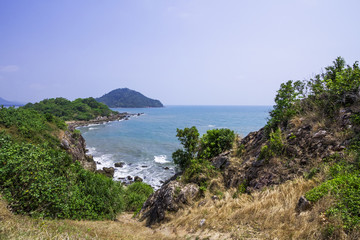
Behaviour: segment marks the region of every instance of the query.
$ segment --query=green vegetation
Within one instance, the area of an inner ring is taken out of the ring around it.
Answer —
[[[261,148],[261,153],[260,151],[259,159],[263,159],[267,161],[272,157],[277,156],[281,156],[284,152],[284,142],[282,137],[282,133],[280,128],[277,128],[276,131],[271,130],[268,143]]]
[[[192,159],[196,158],[197,156],[199,140],[199,135],[198,131],[195,126],[194,126],[190,128],[186,128],[182,130],[181,129],[177,129],[177,135],[176,135],[183,146],[184,149],[179,149],[172,154],[172,158],[173,158],[175,164],[179,165],[179,167],[183,170],[190,165]]]
[[[231,149],[235,138],[235,134],[232,130],[222,128],[224,129],[215,129],[207,131],[207,133],[203,135],[200,141],[200,147],[199,156],[202,158],[206,159],[210,159],[216,156],[217,156],[223,152]]]
[[[34,217],[51,218],[86,219],[114,219],[121,210],[136,210],[152,192],[152,188],[144,183],[137,183],[125,189],[119,182],[115,182],[100,174],[96,174],[83,169],[78,162],[74,162],[68,154],[60,148],[59,134],[66,128],[64,121],[49,113],[43,114],[31,109],[23,108],[0,108],[0,192],[7,201],[13,212],[23,214],[28,214]],[[76,136],[80,133],[76,131],[72,134]]]
[[[121,185],[101,175],[92,173],[83,169],[78,163],[73,163],[72,159],[63,151],[49,147],[46,143],[37,145],[17,142],[11,139],[11,137],[2,132],[0,136],[0,171],[1,175],[0,180],[1,191],[3,195],[8,201],[11,208],[15,213],[27,214],[37,217],[66,218],[77,219],[93,219],[114,218],[119,211],[123,209],[123,202],[120,193],[123,191]]]
[[[135,211],[135,215],[140,210],[143,204],[147,199],[154,191],[153,191],[152,187],[142,182],[134,182],[134,183],[130,185],[126,188],[124,196],[126,205],[125,211]]]
[[[163,107],[163,104],[158,100],[151,99],[146,97],[142,94],[133,90],[131,90],[127,88],[123,88],[121,89],[117,89],[110,92],[106,94],[101,97],[96,99],[99,102],[103,103],[112,108],[137,108],[158,107]]]
[[[322,178],[326,180],[319,185],[306,193],[306,198],[312,202],[316,202],[327,196],[334,200],[333,206],[327,209],[326,214],[329,218],[336,218],[341,220],[334,225],[328,225],[326,235],[330,237],[335,232],[335,229],[343,229],[348,232],[360,228],[360,180],[359,176],[360,172],[360,135],[358,131],[360,123],[360,119],[358,110],[360,99],[359,93],[360,81],[360,69],[357,61],[352,66],[346,65],[344,58],[338,57],[331,66],[326,67],[324,73],[316,75],[314,78],[307,81],[289,81],[281,85],[275,99],[275,106],[271,112],[265,129],[268,139],[268,143],[261,148],[260,158],[264,159],[268,159],[274,156],[278,156],[284,153],[284,143],[281,136],[281,129],[285,129],[291,119],[295,116],[300,116],[315,112],[323,119],[331,124],[335,123],[340,109],[351,107],[356,111],[349,117],[355,128],[348,128],[346,134],[352,137],[351,144],[348,148],[346,154],[342,156],[335,154],[323,160],[323,165],[331,168]],[[313,178],[319,171],[318,167],[313,167],[305,177],[309,179]]]
[[[89,98],[83,99],[79,98],[73,101],[70,101],[64,98],[57,98],[53,99],[46,99],[38,103],[33,104],[29,103],[24,106],[25,109],[33,109],[42,113],[48,116],[56,116],[66,121],[73,120],[85,120],[85,121],[93,119],[99,116],[108,116],[113,113],[117,113],[108,108],[105,104],[97,102],[94,98]]]
[[[307,81],[289,81],[281,86],[275,98],[275,104],[272,111],[270,113],[270,117],[265,128],[268,134],[273,130],[279,127],[286,127],[290,118],[294,116],[309,110],[312,111],[314,110],[319,111],[329,118],[333,118],[335,111],[341,107],[353,104],[357,99],[357,95],[360,85],[360,69],[357,61],[352,66],[346,65],[345,60],[339,56],[333,63],[333,65],[326,67],[324,73],[316,75],[314,78]]]
[[[177,129],[177,136],[183,147],[183,149],[179,149],[173,153],[174,163],[179,165],[184,172],[183,175],[184,182],[193,182],[198,184],[202,190],[206,190],[209,179],[217,175],[217,172],[209,160],[223,152],[231,149],[235,138],[235,133],[228,129],[218,129],[208,130],[200,139],[198,131],[194,125],[192,128]]]

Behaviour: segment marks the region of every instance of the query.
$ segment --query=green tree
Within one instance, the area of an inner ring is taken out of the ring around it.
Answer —
[[[191,160],[195,158],[197,154],[199,141],[199,133],[196,127],[194,126],[190,128],[186,128],[182,130],[181,129],[177,129],[177,135],[176,135],[183,146],[183,149],[179,149],[172,154],[172,157],[174,161],[174,163],[179,165],[182,170],[184,170],[191,162]]]
[[[216,129],[208,130],[207,133],[202,136],[200,146],[199,157],[202,158],[209,159],[214,157],[218,155],[227,150],[231,149],[235,138],[235,134],[233,130],[222,128],[224,129]]]
[[[288,120],[299,112],[299,107],[297,103],[299,103],[301,99],[305,97],[304,91],[305,83],[301,81],[294,81],[290,80],[285,83],[282,83],[279,89],[275,98],[275,103],[277,103],[273,106],[273,110],[270,113],[270,118],[268,121],[266,128],[268,135],[272,129],[274,130],[281,124],[287,125]]]

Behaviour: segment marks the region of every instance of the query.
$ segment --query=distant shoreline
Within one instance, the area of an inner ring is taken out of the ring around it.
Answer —
[[[81,127],[88,126],[92,124],[101,124],[114,121],[127,120],[132,116],[138,115],[136,116],[138,116],[142,114],[142,113],[133,114],[125,112],[123,113],[113,114],[109,116],[101,116],[97,117],[97,118],[86,121],[66,121],[66,124],[71,128]]]

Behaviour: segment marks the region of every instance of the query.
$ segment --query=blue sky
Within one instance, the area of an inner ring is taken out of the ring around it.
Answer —
[[[318,73],[338,56],[343,56],[349,65],[360,58],[360,13],[360,0],[308,0],[224,0],[220,1],[204,0],[76,0],[0,0],[0,97],[10,100],[29,102],[39,101],[45,98],[64,97],[72,100],[79,97],[99,97],[113,89],[127,87],[143,93],[147,96],[161,100],[165,105],[271,105],[281,83],[290,80],[305,80]]]

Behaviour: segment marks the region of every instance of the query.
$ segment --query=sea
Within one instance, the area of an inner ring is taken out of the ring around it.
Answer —
[[[252,131],[256,131],[263,127],[267,120],[271,106],[167,106],[163,108],[117,108],[112,110],[141,115],[133,115],[127,120],[115,121],[97,125],[92,125],[78,128],[81,132],[86,141],[88,153],[92,155],[97,164],[97,169],[101,169],[104,167],[114,167],[115,169],[114,180],[128,182],[136,176],[142,178],[144,182],[149,184],[156,189],[160,188],[164,181],[173,176],[178,170],[172,159],[172,153],[182,147],[176,136],[176,130],[194,126],[196,127],[201,135],[212,129],[221,128],[228,128],[232,130],[242,138]],[[124,162],[123,167],[116,167],[113,165],[118,162]]]

